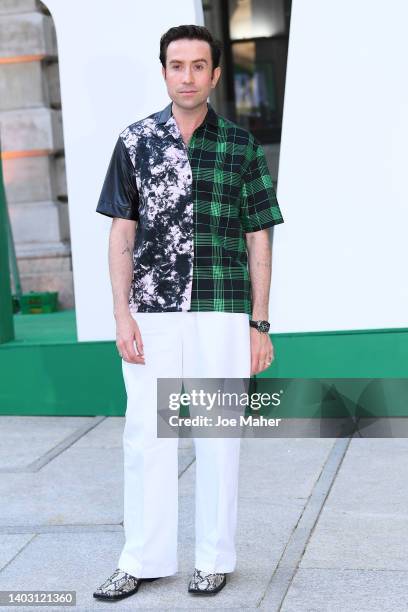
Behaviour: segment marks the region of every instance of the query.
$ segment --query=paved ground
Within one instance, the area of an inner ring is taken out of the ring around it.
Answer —
[[[115,604],[98,602],[92,598],[92,591],[114,570],[124,540],[122,524],[122,418],[89,417],[4,417],[0,418],[0,590],[76,590],[78,610],[127,609],[194,610],[214,609],[296,612],[406,612],[408,608],[408,489],[407,484],[408,440],[404,438],[384,439],[244,439],[242,443],[238,538],[238,564],[225,589],[216,596],[199,598],[187,593],[187,585],[194,561],[194,450],[188,440],[181,441],[180,452],[179,574],[141,587],[136,595]],[[59,609],[23,606],[20,610]]]

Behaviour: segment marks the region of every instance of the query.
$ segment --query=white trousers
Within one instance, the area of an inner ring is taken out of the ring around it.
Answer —
[[[140,328],[144,347],[145,365],[128,363],[122,360],[122,367],[127,396],[127,404],[123,437],[124,463],[124,518],[125,542],[117,567],[137,577],[155,577],[172,575],[178,571],[178,438],[157,438],[157,378],[250,378],[250,337],[249,316],[244,313],[207,312],[131,313]],[[194,442],[196,459],[195,522],[195,567],[206,572],[232,572],[236,564],[235,540],[237,513],[240,437],[222,438],[196,438]]]

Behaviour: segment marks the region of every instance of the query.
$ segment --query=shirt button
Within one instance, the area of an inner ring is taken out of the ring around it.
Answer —
[[[191,175],[190,174],[186,177],[189,179],[191,179]]]

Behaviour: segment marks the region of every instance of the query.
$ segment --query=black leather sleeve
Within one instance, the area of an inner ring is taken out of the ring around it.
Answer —
[[[113,218],[115,217],[132,220],[139,220],[138,210],[139,198],[136,182],[134,167],[122,138],[119,137],[114,148],[98,202],[96,212]]]

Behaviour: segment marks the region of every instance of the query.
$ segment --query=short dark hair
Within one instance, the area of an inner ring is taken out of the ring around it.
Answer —
[[[178,25],[180,26],[170,28],[160,39],[160,53],[159,58],[163,67],[166,68],[166,62],[167,48],[170,43],[176,40],[183,39],[194,39],[206,41],[210,45],[212,61],[212,70],[219,66],[222,46],[220,42],[214,38],[208,29],[204,26],[190,25]]]

